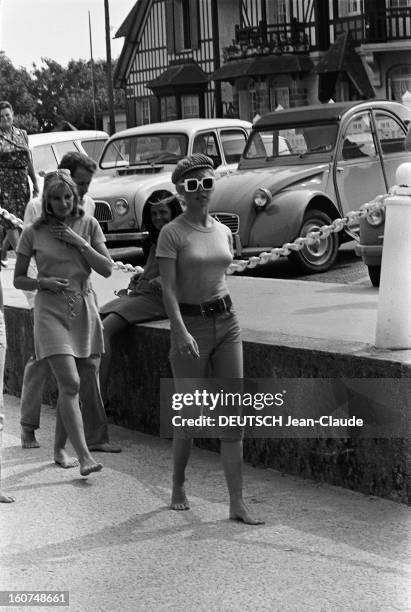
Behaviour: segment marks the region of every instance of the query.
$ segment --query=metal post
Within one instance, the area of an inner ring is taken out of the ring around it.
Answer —
[[[386,199],[386,216],[384,234],[384,243],[379,294],[376,336],[375,346],[380,349],[411,349],[411,276],[410,272],[411,256],[411,163],[402,163],[396,171],[396,181],[397,185],[394,189],[395,194]]]
[[[89,29],[90,56],[91,73],[92,95],[93,107],[94,129],[97,129],[96,106],[95,84],[94,69],[93,50],[92,43],[91,20],[90,11],[88,11]]]
[[[111,49],[110,34],[109,0],[104,0],[105,18],[105,28],[106,46],[107,74],[108,105],[109,115],[109,132],[111,136],[115,131],[114,101],[113,89],[112,74]]]

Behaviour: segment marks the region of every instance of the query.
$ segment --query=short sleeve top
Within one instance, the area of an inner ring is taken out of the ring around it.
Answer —
[[[15,150],[16,147],[13,145],[27,149],[29,145],[28,141],[28,137],[26,131],[22,129],[17,128],[13,126],[11,132],[7,136],[0,131],[0,152],[7,153]]]
[[[206,227],[195,225],[181,215],[162,228],[159,236],[156,253],[156,257],[175,259],[176,263],[177,298],[179,302],[192,304],[196,304],[217,299],[228,293],[225,273],[233,258],[231,248],[231,233],[228,227],[209,217],[210,224]]]
[[[64,242],[52,236],[48,224],[44,223],[37,228],[30,225],[23,229],[17,248],[17,253],[30,257],[34,256],[38,270],[39,276],[49,277],[54,276],[71,279],[80,283],[86,280],[91,272],[91,268],[77,247]],[[83,215],[69,221],[68,225],[93,247],[105,242],[105,238],[100,226],[95,218]]]

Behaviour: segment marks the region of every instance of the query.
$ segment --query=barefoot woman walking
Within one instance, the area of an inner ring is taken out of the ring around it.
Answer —
[[[214,220],[208,213],[210,198],[214,188],[213,161],[204,154],[198,153],[179,161],[171,177],[178,193],[184,199],[185,211],[161,230],[156,253],[159,261],[164,303],[171,325],[171,344],[170,359],[177,392],[180,378],[203,378],[208,377],[234,379],[243,377],[242,343],[237,319],[232,309],[225,278],[225,273],[233,257],[232,252],[231,233],[226,226]],[[249,524],[263,523],[252,516],[243,499],[242,467],[243,459],[241,432],[237,438],[221,439],[221,456],[230,498],[229,518]],[[175,510],[187,510],[189,506],[184,487],[185,471],[192,444],[189,434],[185,437],[175,436],[173,446],[174,459],[173,486],[171,508]]]
[[[56,426],[56,440],[62,439],[65,430],[78,456],[81,476],[101,470],[102,465],[94,460],[87,448],[79,402],[80,374],[90,360],[96,359],[103,351],[103,333],[95,295],[89,280],[92,269],[106,277],[110,276],[112,267],[104,236],[96,218],[85,216],[78,206],[78,196],[76,186],[67,170],[59,170],[45,176],[42,203],[42,217],[24,229],[18,245],[14,281],[15,288],[26,290],[37,290],[34,309],[34,334],[36,355],[37,359],[47,358],[57,381],[59,393]],[[31,256],[35,257],[38,273],[37,279],[28,278],[27,272]],[[59,464],[66,463],[68,459],[60,443],[55,449],[55,461]],[[95,377],[99,373],[95,367]]]

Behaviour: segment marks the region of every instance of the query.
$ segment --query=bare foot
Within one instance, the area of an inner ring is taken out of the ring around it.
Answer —
[[[81,476],[87,476],[92,473],[101,471],[103,467],[101,463],[94,462],[93,460],[91,461],[88,460],[83,463],[80,463],[80,472]]]
[[[230,504],[229,519],[237,521],[242,522],[249,525],[261,525],[265,524],[265,521],[256,518],[252,516],[249,510],[243,501],[234,504]]]
[[[77,467],[80,464],[77,458],[69,456],[65,450],[61,449],[55,451],[54,456],[54,460],[57,465],[65,469]]]
[[[178,511],[190,510],[190,506],[188,500],[186,496],[184,484],[180,485],[180,484],[173,483],[173,487],[171,500],[170,509]]]
[[[105,442],[107,443],[95,444],[88,446],[89,451],[98,452],[115,453],[119,453],[123,450],[120,447],[113,444],[109,442]]]
[[[41,446],[36,439],[34,430],[26,427],[21,426],[21,444],[23,449],[39,448]]]
[[[11,496],[6,495],[1,492],[0,493],[0,503],[11,503],[15,501],[15,498]]]

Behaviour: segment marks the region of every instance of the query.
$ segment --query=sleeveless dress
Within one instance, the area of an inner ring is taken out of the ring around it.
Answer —
[[[138,280],[135,290],[132,295],[125,295],[117,298],[103,305],[100,309],[101,315],[106,315],[114,313],[120,316],[130,324],[135,324],[157,319],[163,319],[167,318],[162,299],[162,293],[160,288],[149,281],[159,277],[159,267],[155,255],[156,245],[152,244],[150,249],[146,263],[144,268],[144,272]]]
[[[21,219],[23,219],[25,208],[30,198],[30,189],[28,177],[28,165],[30,158],[30,152],[28,142],[27,133],[13,126],[11,133],[6,135],[0,130],[0,206],[6,209]]]
[[[28,257],[34,256],[40,277],[54,276],[69,279],[69,287],[58,293],[47,290],[37,290],[34,307],[34,334],[36,358],[39,360],[49,356],[60,354],[68,354],[78,358],[83,358],[104,352],[103,333],[98,310],[97,298],[90,282],[91,268],[77,248],[53,237],[46,223],[35,229],[32,224],[24,229],[17,247],[17,252]],[[67,224],[86,241],[94,247],[99,243],[105,242],[105,237],[96,219],[85,215],[70,220]]]

